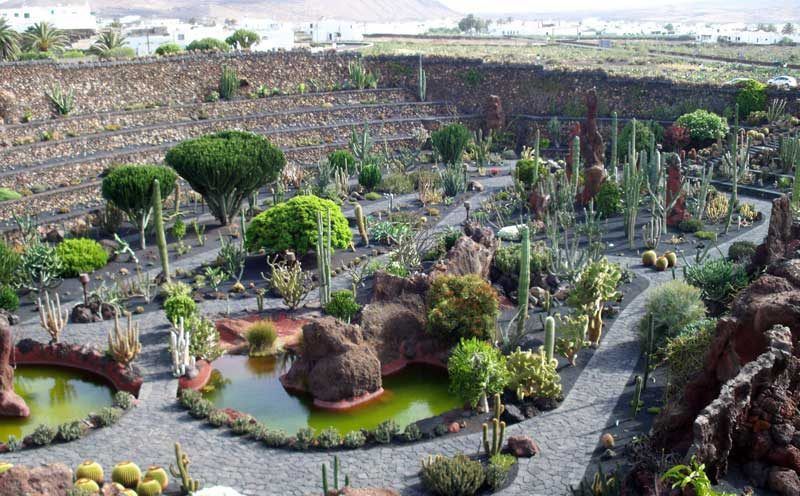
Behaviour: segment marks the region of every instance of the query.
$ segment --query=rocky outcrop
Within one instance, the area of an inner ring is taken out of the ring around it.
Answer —
[[[24,400],[14,390],[14,371],[10,364],[11,357],[14,350],[14,346],[12,338],[11,331],[8,327],[4,326],[0,328],[0,417],[28,417],[30,414],[30,410]]]
[[[62,464],[54,464],[31,468],[24,466],[15,466],[0,475],[0,496],[50,496],[65,495],[72,486],[72,471],[66,466]]]
[[[443,263],[436,267],[433,272],[433,276],[444,275],[458,276],[472,274],[476,274],[483,278],[488,279],[492,261],[500,242],[496,239],[492,230],[476,224],[470,224],[464,227],[465,235],[458,239],[451,250],[447,254]]]
[[[499,133],[504,131],[506,126],[506,118],[501,99],[498,95],[489,95],[484,108],[485,118],[484,129],[487,135],[491,132]]]
[[[759,246],[753,261],[755,265],[762,267],[786,258],[792,258],[800,246],[800,223],[796,223],[793,216],[790,199],[787,195],[773,201],[767,237],[764,243]]]
[[[292,365],[291,369],[280,380],[287,389],[311,393],[317,403],[333,403],[353,400],[375,394],[382,390],[381,364],[373,348],[364,338],[362,330],[359,326],[346,324],[332,317],[323,317],[306,324],[303,328],[302,354]]]
[[[598,99],[596,88],[592,88],[586,92],[585,97],[587,112],[586,120],[581,126],[580,130],[581,152],[586,168],[599,165],[604,168],[605,158],[605,147],[602,136],[598,129],[597,120]]]

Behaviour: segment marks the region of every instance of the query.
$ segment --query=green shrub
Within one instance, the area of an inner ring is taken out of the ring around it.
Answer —
[[[737,293],[749,284],[749,278],[743,266],[726,259],[714,259],[701,264],[690,266],[686,268],[685,278],[688,283],[700,289],[703,300],[708,304],[727,305]]]
[[[747,241],[735,241],[730,246],[728,250],[728,259],[734,262],[741,263],[749,263],[756,251],[756,246],[753,242]]]
[[[15,281],[18,275],[17,272],[21,264],[21,256],[17,252],[13,250],[4,243],[0,241],[0,284],[8,285]]]
[[[185,141],[167,151],[165,162],[190,184],[192,188],[204,198],[211,212],[223,225],[227,225],[239,212],[242,201],[267,184],[276,180],[285,166],[286,160],[282,151],[262,136],[247,132],[237,131],[225,131]]]
[[[513,243],[502,246],[496,251],[493,263],[498,271],[516,281],[519,277],[521,244],[517,243]],[[550,252],[544,243],[535,241],[531,243],[530,256],[530,271],[533,276],[547,272],[550,268],[552,261]]]
[[[179,53],[183,51],[183,50],[179,44],[171,42],[168,42],[163,44],[156,48],[155,53],[159,56],[164,56]]]
[[[555,358],[548,361],[543,350],[537,352],[529,351],[523,351],[518,348],[508,356],[506,360],[509,377],[507,386],[509,390],[515,391],[519,399],[523,399],[527,397],[555,399],[561,397],[562,387],[560,383],[560,377],[557,371],[558,362]]]
[[[8,188],[0,187],[0,202],[11,200],[15,200],[21,198],[22,196],[21,194]]]
[[[645,307],[645,314],[640,323],[640,331],[643,336],[647,336],[650,316],[653,316],[655,347],[662,347],[668,339],[676,336],[689,324],[705,317],[706,309],[701,297],[701,290],[681,280],[670,280],[651,291]]]
[[[193,404],[189,410],[189,414],[193,417],[199,419],[204,419],[208,417],[210,413],[214,410],[214,405],[210,401],[205,399],[201,399]]]
[[[728,125],[726,120],[720,116],[702,109],[698,109],[693,112],[683,115],[676,120],[675,124],[688,130],[693,141],[697,144],[705,143],[716,140],[725,136],[728,131]]]
[[[350,322],[351,318],[362,308],[357,302],[351,290],[339,290],[331,293],[330,301],[324,306],[324,312],[343,321]]]
[[[393,438],[399,434],[400,429],[396,422],[392,420],[387,420],[380,423],[372,432],[373,437],[378,444],[390,444]]]
[[[451,124],[441,129],[436,131],[431,134],[431,139],[433,146],[438,153],[444,163],[452,166],[460,164],[464,151],[472,138],[470,131],[461,124]]]
[[[382,174],[380,168],[377,164],[367,163],[362,168],[361,172],[359,173],[358,180],[359,184],[367,191],[372,191],[379,185],[382,179]]]
[[[713,319],[701,319],[688,325],[675,337],[668,340],[665,351],[665,362],[667,366],[667,386],[665,390],[665,403],[671,403],[680,399],[685,387],[692,378],[703,369],[705,362],[705,355],[715,334],[717,321]]]
[[[401,173],[395,173],[383,177],[380,183],[376,189],[381,192],[390,193],[397,195],[410,193],[414,191],[414,184],[413,179],[409,174]]]
[[[249,251],[257,251],[263,247],[268,253],[278,253],[288,250],[293,251],[300,257],[316,246],[318,233],[317,212],[323,215],[323,224],[327,224],[327,212],[330,212],[331,222],[331,245],[334,249],[348,247],[352,240],[352,234],[348,222],[338,205],[331,201],[311,195],[300,195],[272,207],[253,218],[246,234],[246,245]]]
[[[650,126],[645,122],[637,121],[636,126],[636,152],[640,152],[644,150],[649,150],[651,141],[655,138]],[[630,120],[623,128],[618,139],[618,157],[627,157],[633,132],[633,124]]]
[[[463,276],[442,276],[435,279],[428,293],[428,330],[441,339],[450,342],[455,342],[464,337],[476,337],[483,340],[490,340],[494,337],[498,310],[498,297],[491,284],[476,275],[472,274]]]
[[[195,301],[189,295],[178,294],[166,299],[164,303],[164,310],[167,318],[171,323],[176,324],[178,323],[181,317],[183,317],[185,323],[193,316],[195,315],[197,310]]]
[[[234,69],[224,66],[223,66],[221,70],[220,82],[219,83],[218,92],[221,98],[225,100],[230,100],[234,98],[240,86],[240,80],[237,73]]]
[[[476,494],[483,484],[485,479],[484,469],[480,462],[471,460],[466,455],[457,455],[452,458],[441,456],[430,457],[422,462],[422,469],[420,473],[420,477],[426,489],[437,496],[471,496]]]
[[[698,239],[704,240],[713,241],[717,239],[717,233],[713,231],[704,230],[700,230],[693,233]]]
[[[594,209],[604,218],[609,218],[622,212],[622,192],[618,184],[613,181],[605,181],[601,186],[597,194],[594,199]]]
[[[344,172],[348,175],[352,175],[355,171],[356,167],[356,159],[350,151],[346,150],[337,150],[332,152],[328,156],[328,162],[333,170],[340,170]]]
[[[144,246],[144,233],[152,215],[152,188],[154,179],[158,179],[162,199],[167,198],[174,189],[177,176],[173,170],[165,167],[150,165],[124,165],[113,168],[103,179],[101,191],[103,198],[110,202],[117,208],[125,213],[132,224],[137,227],[142,237],[142,246]]]
[[[100,411],[95,417],[95,422],[101,427],[108,427],[113,425],[117,423],[121,417],[122,413],[123,413],[121,409],[113,407],[103,407]]]
[[[208,413],[207,419],[208,423],[216,427],[228,426],[230,419],[229,415],[224,411],[220,409],[216,409]]]
[[[208,37],[202,39],[193,41],[185,47],[187,51],[208,50],[217,50],[225,52],[229,51],[231,47],[225,41],[214,38]]]
[[[502,392],[508,382],[509,378],[505,356],[491,344],[476,338],[462,339],[453,351],[448,361],[448,371],[450,383],[450,392],[474,407],[490,395]]]
[[[129,410],[133,407],[135,399],[133,395],[125,391],[119,391],[115,393],[113,400],[113,406],[114,406],[123,410]]]
[[[495,491],[501,488],[508,480],[509,472],[516,462],[516,458],[511,454],[498,453],[491,457],[486,468],[486,482],[490,489]]]
[[[213,361],[224,353],[220,346],[220,338],[219,333],[213,321],[204,317],[195,314],[189,317],[185,325],[190,332],[190,352],[192,356],[209,361]]]
[[[250,434],[256,429],[257,423],[254,418],[248,415],[243,415],[233,420],[230,425],[231,431],[235,434],[240,436]]]
[[[81,273],[88,273],[103,267],[108,263],[108,255],[104,248],[97,242],[91,239],[85,238],[65,239],[56,246],[56,254],[61,263],[62,269],[62,275],[70,277],[78,276]]]
[[[55,438],[57,434],[56,430],[50,426],[43,424],[38,425],[34,431],[29,438],[31,442],[34,446],[45,446],[51,444]]]
[[[419,427],[416,423],[411,423],[406,426],[403,432],[402,438],[407,442],[413,442],[418,440],[422,438],[422,433]]]
[[[12,287],[5,285],[0,286],[0,308],[7,311],[12,312],[16,311],[19,307],[19,298],[16,292]]]
[[[333,427],[330,427],[325,429],[321,430],[317,436],[317,443],[321,448],[328,449],[334,448],[338,447],[342,445],[343,440],[341,435],[337,429]]]
[[[269,320],[261,320],[250,325],[247,330],[246,334],[246,338],[249,344],[250,354],[256,356],[266,354],[272,349],[278,336],[277,331],[273,323]]]
[[[261,439],[267,446],[275,448],[282,447],[288,445],[290,439],[286,432],[282,430],[268,430],[267,432],[261,435]]]
[[[683,219],[679,224],[678,228],[681,232],[688,233],[695,233],[700,230],[705,226],[701,220],[695,218]]]
[[[347,433],[344,437],[343,443],[346,448],[353,449],[361,447],[366,443],[366,436],[360,431],[352,431]]]
[[[379,200],[383,197],[380,193],[376,192],[369,192],[365,194],[365,199],[369,201],[375,201]]]
[[[536,184],[539,179],[547,174],[547,167],[544,163],[540,163],[533,159],[524,159],[517,161],[515,166],[514,177],[525,185],[529,190]]]
[[[56,253],[56,249],[48,244],[37,242],[28,246],[22,254],[16,280],[21,287],[34,291],[39,291],[55,287],[60,281],[60,276],[62,272],[61,262]]]
[[[81,438],[83,434],[82,421],[73,421],[60,424],[57,428],[57,438],[64,442],[69,442]]]
[[[766,110],[767,98],[767,86],[763,83],[752,79],[743,82],[739,88],[736,98],[739,110],[739,117],[746,118],[753,112],[760,112]]]
[[[294,442],[293,446],[297,449],[304,450],[309,448],[313,446],[314,442],[314,429],[309,427],[299,429],[294,438]]]

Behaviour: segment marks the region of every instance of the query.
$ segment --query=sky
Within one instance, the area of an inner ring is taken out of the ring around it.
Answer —
[[[484,13],[521,13],[578,11],[582,9],[603,10],[613,10],[629,8],[653,6],[650,1],[634,0],[604,0],[600,3],[596,0],[561,0],[557,2],[538,0],[495,0],[488,2],[484,0],[439,0],[450,8],[459,12]],[[670,0],[669,4],[691,3],[693,0]]]

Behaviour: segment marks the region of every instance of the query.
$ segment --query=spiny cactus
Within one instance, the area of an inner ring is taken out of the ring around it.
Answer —
[[[522,239],[520,249],[520,270],[519,275],[518,298],[517,335],[517,339],[521,338],[525,333],[525,328],[528,316],[529,297],[530,289],[530,232],[528,227],[525,226],[520,229]]]
[[[418,74],[418,92],[419,100],[422,102],[426,101],[427,95],[427,74],[423,67],[423,59],[422,54],[419,55]]]
[[[139,354],[141,350],[141,344],[139,340],[139,324],[133,325],[131,312],[127,312],[127,327],[123,330],[120,325],[118,312],[116,312],[114,329],[108,332],[108,351],[114,360],[123,365],[127,366],[133,362]]]
[[[154,465],[149,467],[145,473],[144,477],[155,480],[159,482],[163,490],[167,488],[169,484],[169,479],[167,471],[163,467]]]
[[[222,99],[229,100],[233,98],[239,86],[239,79],[235,70],[225,66],[222,67],[219,87],[219,94]]]
[[[98,483],[91,479],[85,478],[80,478],[75,481],[74,487],[75,489],[86,492],[90,494],[96,494],[100,489]]]
[[[548,316],[545,320],[544,328],[545,334],[544,346],[545,352],[546,357],[548,361],[553,361],[555,342],[555,320],[553,316]]]
[[[317,213],[317,227],[318,225],[317,237],[316,252],[319,275],[319,289],[320,305],[324,307],[330,302],[331,284],[331,222],[330,209],[327,212],[327,224],[323,230],[323,220],[321,211]]]
[[[505,409],[501,402],[500,393],[494,394],[494,412],[491,421],[492,432],[491,439],[489,437],[489,423],[482,424],[484,450],[489,457],[499,454],[502,449],[506,423],[499,420]]]
[[[625,224],[628,242],[631,249],[635,248],[635,234],[636,220],[638,215],[641,198],[641,190],[644,184],[645,176],[637,166],[636,139],[636,120],[632,120],[632,129],[631,138],[628,151],[628,159],[623,165],[623,194],[624,214]]]
[[[649,249],[655,249],[659,246],[662,233],[662,217],[652,216],[649,222],[642,226],[642,235],[644,246]]]
[[[360,204],[356,203],[354,207],[354,212],[360,236],[361,236],[364,247],[369,247],[369,238],[368,231],[366,227],[366,221],[365,217],[363,213],[363,209]]]
[[[616,182],[617,176],[617,171],[619,163],[618,152],[618,115],[616,111],[612,112],[611,137],[611,166],[613,174],[612,176]]]
[[[101,485],[104,480],[104,472],[102,467],[99,463],[90,460],[86,460],[79,465],[76,469],[75,474],[76,479],[89,479]]]
[[[161,496],[163,489],[161,484],[158,480],[145,478],[137,486],[136,492],[138,496]]]
[[[737,103],[735,123],[731,137],[731,148],[723,158],[723,164],[730,174],[731,180],[731,192],[724,232],[726,234],[728,233],[731,225],[733,213],[738,207],[738,186],[740,182],[748,172],[750,163],[750,137],[746,136],[740,139],[740,130],[738,116],[738,105]]]
[[[162,264],[162,269],[165,283],[171,283],[169,267],[169,258],[165,233],[162,207],[161,192],[158,179],[154,179],[153,184],[152,200],[153,206],[153,216],[156,233],[157,243]]]
[[[58,343],[61,333],[67,324],[68,312],[65,307],[62,312],[59,295],[56,292],[54,303],[50,298],[49,293],[44,292],[44,303],[40,297],[37,300],[39,310],[40,324],[48,333],[51,337],[51,343]]]
[[[134,463],[130,461],[124,461],[115,465],[112,471],[112,481],[120,484],[127,488],[135,489],[138,485],[141,479],[141,472],[138,466]]]
[[[632,411],[632,416],[635,418],[643,405],[643,401],[641,400],[641,396],[643,389],[643,380],[641,376],[636,376],[635,381],[635,388],[633,398],[630,404]]]
[[[186,374],[187,370],[192,369],[195,365],[195,357],[190,354],[190,341],[191,343],[190,331],[185,328],[184,322],[184,318],[180,317],[177,326],[170,330],[170,350],[172,359],[173,373],[175,377],[181,377]]]
[[[333,491],[338,493],[339,489],[339,473],[340,465],[338,456],[334,456],[332,470],[333,474]],[[323,496],[327,496],[330,491],[330,487],[327,474],[327,466],[323,462],[322,467],[322,474]],[[350,485],[349,476],[345,475],[344,483],[344,487],[348,487]]]
[[[200,482],[190,477],[188,470],[188,467],[190,463],[188,456],[182,449],[180,443],[175,442],[175,447],[176,465],[170,465],[170,472],[173,477],[180,479],[181,484],[180,488],[181,494],[185,496],[197,491],[200,487]]]

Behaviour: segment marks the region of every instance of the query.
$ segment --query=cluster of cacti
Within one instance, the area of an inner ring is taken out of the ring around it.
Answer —
[[[644,404],[641,399],[641,395],[643,391],[643,381],[642,377],[637,375],[635,379],[635,387],[633,397],[630,403],[632,410],[632,416],[636,417],[638,413],[641,409]]]
[[[191,355],[190,351],[191,337],[191,331],[185,328],[184,318],[180,317],[177,325],[170,330],[170,349],[172,361],[172,369],[175,377],[182,377],[195,366],[195,357]]]
[[[222,66],[219,88],[219,96],[223,99],[228,100],[234,97],[240,83],[238,76],[235,70],[228,67]]]
[[[322,476],[323,496],[328,496],[331,489],[338,494],[339,489],[339,473],[340,465],[338,456],[334,456],[332,468],[332,486],[329,484],[327,472],[327,465],[323,463],[322,466]],[[348,475],[345,475],[343,487],[349,487],[350,483]]]
[[[76,480],[74,487],[92,494],[99,493],[102,487],[104,495],[109,486],[116,490],[113,494],[120,494],[124,496],[160,496],[167,488],[169,484],[169,478],[166,470],[158,466],[150,466],[144,475],[136,464],[130,461],[121,462],[114,466],[110,482],[105,482],[105,476],[102,466],[96,462],[88,460],[80,464],[75,471]]]
[[[323,228],[323,220],[321,212],[317,212],[317,239],[316,248],[317,266],[319,274],[319,289],[320,305],[324,307],[330,302],[331,286],[331,222],[330,209],[327,212],[327,222]]]
[[[576,359],[581,349],[585,346],[588,323],[588,316],[583,314],[575,314],[571,315],[558,315],[558,326],[560,336],[557,341],[557,346],[558,352],[566,358],[571,365],[576,365]]]
[[[139,340],[139,329],[138,322],[135,326],[132,321],[132,314],[127,311],[127,327],[123,330],[120,325],[118,312],[116,312],[114,329],[108,332],[108,352],[113,359],[119,363],[127,366],[134,361],[141,351],[141,344]]]
[[[372,152],[373,142],[370,134],[369,125],[365,123],[363,128],[359,133],[354,126],[352,130],[349,145],[350,150],[357,161],[357,168],[356,173],[359,169],[358,164],[363,164],[371,156]]]
[[[190,477],[188,470],[188,467],[190,463],[188,456],[182,449],[179,443],[175,442],[175,447],[176,465],[170,465],[170,472],[173,477],[180,479],[181,485],[180,487],[182,495],[188,495],[196,491],[200,488],[200,482]]]
[[[503,445],[503,441],[506,425],[507,424],[499,419],[505,410],[500,398],[500,393],[494,395],[494,410],[491,422],[492,434],[490,439],[489,434],[489,424],[485,422],[482,426],[483,438],[483,444],[484,450],[489,457],[491,457],[501,452]]]
[[[733,214],[738,205],[738,186],[740,182],[748,172],[750,163],[750,137],[746,136],[740,139],[740,130],[738,116],[738,103],[737,105],[735,122],[730,140],[730,149],[723,157],[723,163],[730,176],[731,182],[731,192],[724,232],[727,234],[731,224]]]
[[[655,249],[659,246],[662,233],[663,222],[661,217],[652,216],[649,222],[642,226],[642,235],[644,246],[649,249]]]
[[[623,200],[625,225],[629,246],[632,250],[635,246],[635,228],[641,200],[641,190],[644,185],[645,177],[637,166],[636,139],[636,120],[632,120],[632,128],[631,139],[629,145],[627,161],[623,162]]]
[[[153,184],[152,200],[153,206],[153,217],[156,234],[157,243],[162,264],[162,269],[164,280],[167,284],[171,282],[169,267],[169,258],[165,233],[164,228],[164,224],[162,208],[161,191],[158,179],[154,179]]]
[[[711,186],[711,180],[713,179],[714,169],[713,167],[702,167],[702,170],[698,187],[696,194],[697,202],[697,209],[695,213],[695,218],[702,221],[704,214],[705,216],[706,205]]]
[[[661,153],[655,149],[651,149],[648,161],[646,152],[642,150],[642,166],[645,170],[645,174],[648,179],[645,183],[648,193],[651,199],[651,214],[653,219],[659,219],[661,228],[666,228],[668,215],[683,194],[684,181],[682,180],[677,191],[671,193],[667,187],[667,172],[664,163],[666,159],[662,159]],[[678,162],[677,166],[680,167],[680,158],[676,153],[668,157]],[[657,247],[658,242],[657,240],[654,246],[647,246],[653,248]]]
[[[543,348],[536,352],[522,350],[518,348],[507,356],[507,366],[510,376],[507,388],[513,390],[522,401],[525,397],[542,398],[558,398],[561,394],[562,388],[560,382],[560,378],[556,369],[558,364],[556,359],[548,360]]]
[[[588,338],[595,346],[599,344],[602,332],[603,321],[602,317],[604,302],[614,300],[620,296],[616,289],[622,276],[621,267],[603,258],[587,265],[578,275],[574,283],[574,288],[569,297],[569,304],[577,308],[589,318],[587,333]]]
[[[781,137],[779,147],[779,153],[784,173],[791,173],[793,168],[800,164],[800,137],[796,136],[784,136],[786,137]]]
[[[362,239],[363,246],[369,247],[369,238],[368,231],[366,225],[366,219],[363,210],[362,206],[357,202],[354,207],[354,212],[357,225],[360,235]]]
[[[528,317],[528,312],[530,288],[530,231],[527,225],[520,228],[521,238],[519,261],[520,269],[519,274],[518,297],[517,330],[517,339],[521,338],[525,333],[525,329]]]
[[[642,264],[647,267],[653,267],[659,271],[663,271],[668,268],[675,267],[677,263],[677,256],[675,252],[669,251],[660,256],[658,256],[657,252],[653,250],[648,250],[642,253]]]
[[[51,338],[51,343],[58,343],[61,333],[67,324],[68,316],[68,312],[66,308],[62,310],[58,293],[55,294],[55,302],[50,299],[49,293],[44,292],[44,302],[40,297],[37,300],[41,327],[47,331]]]
[[[479,128],[474,134],[473,144],[474,156],[480,174],[485,174],[485,167],[489,165],[490,159],[490,155],[493,143],[493,138],[491,132],[486,135],[484,134],[483,129]],[[538,129],[537,131],[537,137],[538,135]]]
[[[423,102],[426,101],[427,95],[427,74],[423,67],[423,59],[422,54],[419,55],[418,72],[418,93],[419,101]]]

